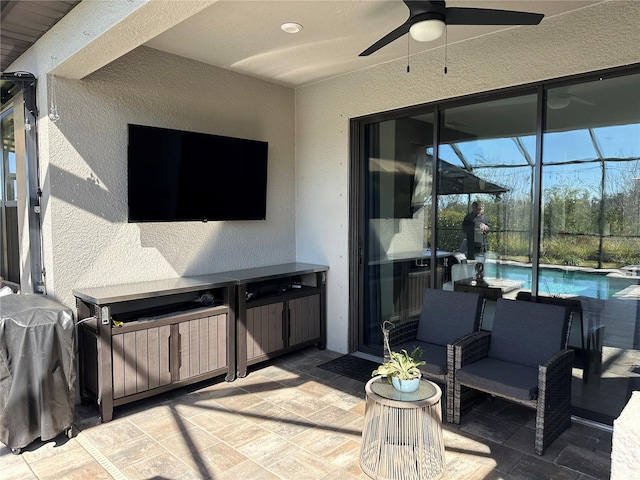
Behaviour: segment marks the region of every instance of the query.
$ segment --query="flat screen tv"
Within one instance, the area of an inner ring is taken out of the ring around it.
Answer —
[[[267,168],[268,148],[267,142],[138,125],[128,124],[128,222],[264,220],[266,216]]]

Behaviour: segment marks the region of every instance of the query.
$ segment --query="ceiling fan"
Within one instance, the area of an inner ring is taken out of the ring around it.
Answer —
[[[556,93],[554,94],[550,94],[547,98],[547,106],[551,109],[555,110],[562,109],[568,106],[572,101],[575,102],[590,106],[594,106],[595,104],[576,95],[572,93]]]
[[[416,0],[403,0],[409,9],[409,18],[401,25],[386,35],[358,55],[367,56],[373,53],[402,36],[409,33],[413,39],[423,42],[431,41],[441,37],[447,25],[538,25],[544,16],[543,14],[504,10],[458,7],[447,8],[444,1]]]

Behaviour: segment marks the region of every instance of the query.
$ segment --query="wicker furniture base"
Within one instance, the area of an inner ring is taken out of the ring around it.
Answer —
[[[383,377],[377,377],[366,383],[366,407],[360,459],[360,465],[365,474],[374,479],[418,480],[439,479],[444,471],[444,446],[441,424],[441,389],[435,384],[423,379],[417,392],[409,393],[396,392]]]

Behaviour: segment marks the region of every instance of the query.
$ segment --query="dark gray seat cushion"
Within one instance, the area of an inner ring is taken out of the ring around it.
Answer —
[[[566,307],[528,302],[498,299],[496,305],[495,314],[488,357],[495,359],[533,367],[543,364],[553,355],[565,347],[567,338],[569,312]]]
[[[444,346],[434,344],[420,341],[414,341],[393,347],[393,351],[400,351],[405,348],[410,353],[416,346],[420,346],[423,350],[422,360],[426,360],[426,364],[420,367],[421,371],[428,376],[444,377],[447,373],[447,348]]]
[[[533,400],[537,398],[538,390],[538,369],[536,368],[490,358],[485,358],[456,370],[456,381],[473,388],[490,392],[495,395],[522,400]]]
[[[431,289],[426,289],[423,298],[423,304],[416,339],[425,342],[445,346],[465,335],[478,330],[483,298],[479,294]]]

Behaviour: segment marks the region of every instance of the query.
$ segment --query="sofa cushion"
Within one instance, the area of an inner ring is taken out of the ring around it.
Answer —
[[[526,366],[489,358],[485,358],[456,370],[456,382],[477,389],[490,392],[496,395],[521,400],[533,400],[537,398],[538,390],[538,368]]]
[[[479,294],[440,290],[427,288],[424,293],[422,310],[416,336],[417,340],[443,346],[450,344],[461,337],[479,329],[479,322],[482,306],[482,298]]]
[[[534,367],[542,364],[553,355],[564,348],[567,340],[568,322],[568,310],[564,307],[560,306],[502,299],[497,300],[489,351],[488,356],[492,358]]]
[[[447,347],[420,341],[413,341],[400,345],[394,346],[393,351],[400,351],[404,349],[410,353],[416,346],[420,346],[423,351],[422,359],[427,363],[419,368],[425,375],[433,377],[445,377],[447,373]]]

